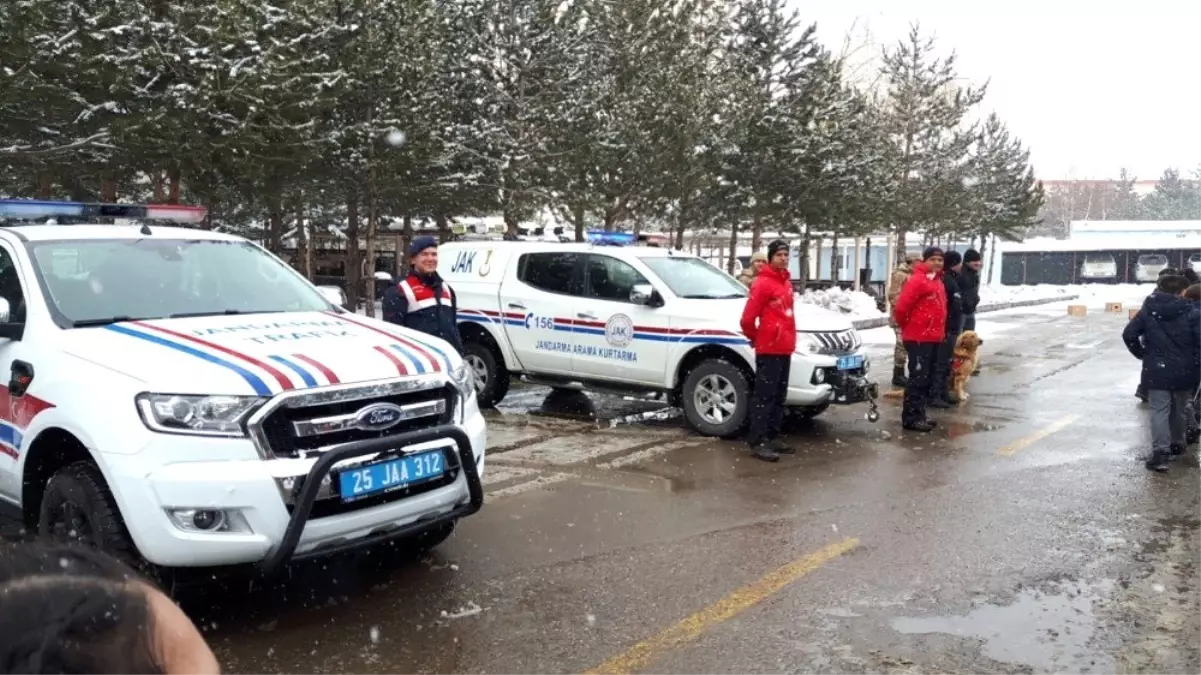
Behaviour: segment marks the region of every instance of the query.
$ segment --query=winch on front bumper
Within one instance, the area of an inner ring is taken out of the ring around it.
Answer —
[[[825,373],[825,383],[831,386],[833,393],[829,401],[834,404],[845,405],[860,403],[865,401],[869,403],[868,421],[875,423],[879,418],[877,400],[879,393],[878,385],[866,378],[866,369],[861,368],[853,370],[841,371],[835,368],[828,368]]]

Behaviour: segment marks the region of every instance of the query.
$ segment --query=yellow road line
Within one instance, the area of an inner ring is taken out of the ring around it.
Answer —
[[[1044,428],[1025,437],[1017,440],[1000,448],[997,452],[998,455],[1005,456],[1010,456],[1040,440],[1065,428],[1075,422],[1081,416],[1073,414],[1062,418]]]
[[[589,675],[633,673],[662,655],[694,640],[708,629],[738,615],[833,559],[855,548],[860,541],[856,538],[848,538],[780,567],[757,580],[731,593],[717,602],[685,618],[673,626],[611,658],[589,671]]]

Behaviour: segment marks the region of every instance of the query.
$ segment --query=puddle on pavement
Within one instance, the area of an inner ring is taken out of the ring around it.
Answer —
[[[990,603],[981,604],[966,614],[957,616],[899,617],[891,621],[893,629],[903,634],[914,635],[938,633],[982,640],[981,655],[998,662],[1024,665],[1042,672],[1113,672],[1114,664],[1111,657],[1090,644],[1097,627],[1094,600],[1109,593],[1114,583],[1107,581],[1092,585],[1070,582],[1055,584],[1053,591],[1030,589],[1022,590],[1013,602],[1002,605]]]

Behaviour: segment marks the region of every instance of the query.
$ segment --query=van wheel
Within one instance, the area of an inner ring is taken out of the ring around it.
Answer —
[[[493,407],[502,400],[507,393],[510,385],[510,375],[506,368],[498,361],[494,352],[489,346],[480,342],[470,342],[464,346],[464,361],[472,368],[478,404],[483,408]]]
[[[703,362],[689,373],[682,388],[681,396],[685,417],[692,428],[703,435],[727,438],[739,435],[744,429],[748,421],[750,385],[746,373],[728,361],[719,358]]]
[[[97,468],[91,462],[79,461],[61,468],[48,480],[40,505],[38,524],[38,532],[41,537],[64,543],[77,543],[94,547],[128,562],[136,563],[139,558],[111,492]]]

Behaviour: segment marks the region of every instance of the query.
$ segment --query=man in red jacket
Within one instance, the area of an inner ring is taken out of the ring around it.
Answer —
[[[754,282],[741,319],[741,328],[750,341],[756,355],[755,378],[750,404],[750,429],[747,440],[755,457],[765,461],[778,461],[780,453],[794,453],[793,449],[776,441],[781,431],[790,373],[791,358],[796,346],[796,324],[793,309],[794,300],[788,267],[789,249],[787,241],[777,240],[768,245],[768,264],[762,268]]]
[[[894,318],[901,331],[908,358],[909,381],[905,391],[902,414],[902,428],[929,433],[935,426],[926,416],[926,407],[930,394],[939,347],[946,335],[947,297],[942,279],[944,258],[941,249],[931,246],[923,251],[923,260],[915,265],[894,306]]]

